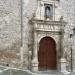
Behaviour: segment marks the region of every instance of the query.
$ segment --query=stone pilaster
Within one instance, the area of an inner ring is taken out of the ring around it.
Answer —
[[[64,72],[62,73],[67,72],[66,67],[66,59],[64,55],[64,43],[63,45],[64,41],[64,26],[66,25],[63,25],[63,17],[61,17],[61,38],[60,36],[61,40],[60,38],[61,42],[60,40],[61,44],[60,48],[61,47],[60,49],[62,50],[60,51],[61,53],[61,60],[60,58],[61,62],[60,61],[61,64],[61,72]]]
[[[38,55],[37,51],[38,53],[37,46],[37,34],[35,30],[34,32],[34,45],[33,54],[32,67],[32,71],[36,72],[37,70],[38,72]]]

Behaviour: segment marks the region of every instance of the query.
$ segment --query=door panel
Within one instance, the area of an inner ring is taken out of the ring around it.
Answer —
[[[56,44],[54,40],[52,38],[48,37],[44,37],[43,40],[42,38],[39,44],[38,58],[39,64],[39,69],[41,70],[45,70],[50,69],[53,70],[51,69],[56,69],[57,65],[56,67],[57,64],[56,59]]]

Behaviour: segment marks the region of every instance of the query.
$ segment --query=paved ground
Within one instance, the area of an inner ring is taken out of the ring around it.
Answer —
[[[55,71],[40,71],[35,75],[75,75],[75,73],[66,73],[68,72],[63,73]]]

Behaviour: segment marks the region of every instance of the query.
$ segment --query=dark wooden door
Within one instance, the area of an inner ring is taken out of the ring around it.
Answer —
[[[43,40],[42,38],[39,44],[38,58],[39,64],[39,69],[42,70],[48,70],[46,69],[52,70],[56,69],[57,65],[56,67],[57,64],[56,59],[56,46],[55,42],[52,38],[48,37],[44,37]]]

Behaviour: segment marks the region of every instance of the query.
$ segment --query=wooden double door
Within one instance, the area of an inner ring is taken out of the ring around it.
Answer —
[[[54,40],[50,37],[46,37],[42,38],[39,44],[38,58],[39,63],[38,68],[39,66],[39,70],[55,70],[57,68],[56,55],[56,44]]]

